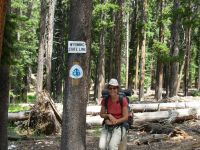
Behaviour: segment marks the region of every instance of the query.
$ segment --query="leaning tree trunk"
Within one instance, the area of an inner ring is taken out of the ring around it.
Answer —
[[[47,28],[48,34],[48,38],[46,54],[46,63],[47,79],[47,87],[46,87],[48,92],[51,93],[51,77],[52,65],[51,61],[52,63],[52,55],[53,43],[53,39],[54,23],[54,18],[55,10],[56,0],[49,0],[48,13],[48,21]]]
[[[70,0],[69,24],[69,35],[68,37],[69,41],[84,41],[86,44],[86,54],[76,54],[72,53],[68,54],[67,63],[67,71],[68,69],[67,76],[65,82],[64,96],[63,109],[63,120],[62,127],[61,146],[61,150],[86,150],[86,107],[88,98],[89,84],[89,63],[90,55],[91,33],[91,14],[92,0]],[[80,66],[82,68],[83,72],[82,76],[78,76],[81,77],[77,79],[73,77],[74,76],[69,77],[69,71],[75,64]]]
[[[174,16],[172,24],[172,28],[171,43],[171,51],[170,53],[171,57],[174,57],[179,55],[179,34],[178,30],[179,26],[179,15],[177,14],[178,15]],[[171,97],[176,96],[178,91],[177,90],[178,75],[179,67],[179,62],[175,61],[171,63],[170,74],[170,82],[169,87],[170,91],[169,96]],[[179,7],[179,0],[174,0],[174,11],[176,12]]]
[[[37,77],[36,94],[39,95],[37,94],[43,90],[43,80],[44,64],[44,55],[46,47],[46,23],[47,19],[46,21],[47,16],[46,18],[47,13],[46,8],[47,3],[46,0],[41,0],[41,9],[40,16],[41,14],[40,25],[40,38],[39,45],[38,60]]]

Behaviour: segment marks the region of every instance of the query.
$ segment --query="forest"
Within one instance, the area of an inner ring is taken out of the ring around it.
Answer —
[[[128,135],[128,149],[200,149],[200,120],[200,113],[199,109],[200,105],[200,0],[194,0],[65,0],[0,0],[0,150],[15,149],[43,149],[51,149],[73,150],[98,149],[98,141],[100,125],[102,120],[98,115],[103,90],[111,78],[116,78],[119,82],[122,89],[127,89],[131,91],[130,102],[132,112],[134,112],[133,125]],[[85,51],[81,53],[69,52],[69,41],[81,43],[85,46]],[[70,70],[76,66],[80,67],[81,73],[77,78],[70,74]],[[40,148],[37,144],[38,140],[43,143]]]

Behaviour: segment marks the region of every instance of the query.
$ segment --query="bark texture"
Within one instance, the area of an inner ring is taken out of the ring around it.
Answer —
[[[7,140],[7,133],[8,111],[8,106],[9,90],[9,66],[5,65],[0,65],[0,150],[7,150],[8,145]]]
[[[2,50],[3,44],[4,30],[5,23],[5,19],[7,7],[8,0],[0,0],[0,63],[1,61]]]
[[[69,71],[71,67],[75,64],[79,64],[79,65],[83,70],[83,77],[79,79],[74,79],[68,76],[69,72],[68,71],[65,83],[63,108],[63,120],[62,129],[61,146],[61,150],[86,150],[86,107],[88,98],[89,84],[89,60],[90,54],[91,32],[91,8],[92,0],[70,0],[69,27],[69,38],[68,36],[69,41],[82,41],[86,42],[87,52],[84,54],[68,54],[67,63],[67,70]]]

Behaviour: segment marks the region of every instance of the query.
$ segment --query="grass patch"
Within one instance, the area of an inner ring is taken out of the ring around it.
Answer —
[[[92,136],[99,137],[101,133],[101,126],[97,126],[99,125],[95,126],[91,126],[93,127],[89,129],[87,129],[87,132],[91,134]]]
[[[30,107],[28,106],[21,106],[18,104],[10,104],[9,107],[8,112],[14,112],[25,111],[30,110]]]

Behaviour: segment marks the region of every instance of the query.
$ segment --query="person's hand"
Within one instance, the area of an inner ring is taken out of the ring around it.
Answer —
[[[108,119],[106,119],[105,122],[106,125],[113,125],[111,121]]]
[[[109,119],[112,123],[112,125],[116,125],[117,123],[117,119],[111,114],[109,114],[108,117]]]

